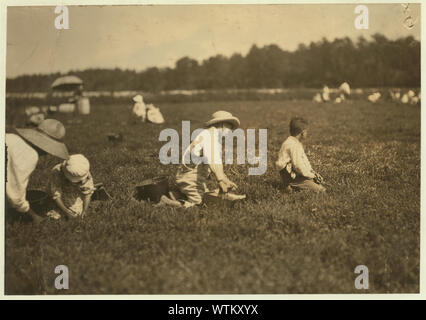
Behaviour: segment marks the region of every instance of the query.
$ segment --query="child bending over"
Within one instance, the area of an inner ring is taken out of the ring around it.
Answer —
[[[88,209],[94,189],[94,185],[92,177],[90,173],[90,164],[86,157],[80,154],[70,155],[69,159],[57,165],[52,169],[50,183],[50,193],[60,212],[65,214],[69,217],[73,218],[78,217],[83,217],[86,213]]]

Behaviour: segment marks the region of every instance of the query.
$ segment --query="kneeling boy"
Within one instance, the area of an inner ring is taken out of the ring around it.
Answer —
[[[302,142],[307,136],[307,131],[308,125],[307,121],[302,118],[293,118],[290,122],[290,136],[286,139],[282,145],[278,155],[278,159],[276,163],[277,168],[280,170],[280,175],[285,187],[288,189],[301,190],[309,190],[317,192],[322,192],[326,190],[322,185],[323,180],[321,176],[313,170],[303,148]]]

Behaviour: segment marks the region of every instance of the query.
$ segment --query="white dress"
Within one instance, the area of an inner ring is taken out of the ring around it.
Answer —
[[[50,192],[53,199],[61,198],[65,206],[66,207],[74,212],[76,217],[77,216],[81,215],[83,210],[83,200],[84,196],[93,194],[94,190],[94,185],[92,177],[90,173],[88,178],[83,184],[79,185],[72,184],[63,174],[61,168],[61,164],[58,164],[52,169],[50,183]]]
[[[145,120],[147,111],[146,105],[142,102],[136,102],[134,105],[133,110],[132,110],[134,114],[138,117],[143,118],[141,119]]]

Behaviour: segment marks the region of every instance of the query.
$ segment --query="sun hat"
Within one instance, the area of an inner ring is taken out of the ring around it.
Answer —
[[[26,140],[46,152],[52,155],[62,159],[68,159],[69,156],[66,145],[62,141],[65,135],[65,128],[61,122],[57,120],[53,119],[44,119],[35,129],[31,128],[17,128],[16,130],[19,135]]]
[[[143,97],[140,95],[135,95],[137,96],[133,97],[133,101],[142,103],[143,101]]]
[[[226,122],[231,124],[233,128],[231,129],[235,129],[239,127],[240,123],[239,119],[238,118],[233,116],[230,112],[224,111],[218,111],[212,114],[212,119],[206,122],[205,125],[208,127],[218,123]]]
[[[74,183],[82,181],[86,179],[89,174],[90,166],[88,159],[84,156],[80,154],[73,154],[69,158],[63,162],[61,167],[62,171],[67,179]]]

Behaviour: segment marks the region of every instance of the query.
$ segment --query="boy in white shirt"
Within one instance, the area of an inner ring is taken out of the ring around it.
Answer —
[[[280,170],[280,175],[285,187],[288,189],[301,190],[309,190],[317,192],[324,192],[325,188],[322,186],[323,178],[313,170],[304,150],[303,146],[301,142],[307,137],[307,133],[308,125],[307,121],[302,118],[293,118],[290,122],[290,136],[285,140],[280,149],[276,163],[277,168]]]
[[[220,190],[224,194],[229,196],[228,192],[237,188],[237,185],[228,178],[223,169],[222,156],[221,138],[230,133],[240,125],[240,121],[230,113],[225,111],[217,111],[212,115],[212,119],[206,122],[206,128],[199,133],[196,138],[185,151],[182,157],[182,165],[180,166],[176,175],[176,185],[181,193],[187,198],[183,200],[172,200],[165,196],[161,197],[160,205],[165,205],[188,208],[196,205],[200,205],[203,201],[207,179],[211,172],[216,179]],[[232,195],[233,199],[243,199],[245,196]],[[186,157],[190,160],[186,165],[185,161]],[[199,163],[194,163],[194,158],[199,160]]]

